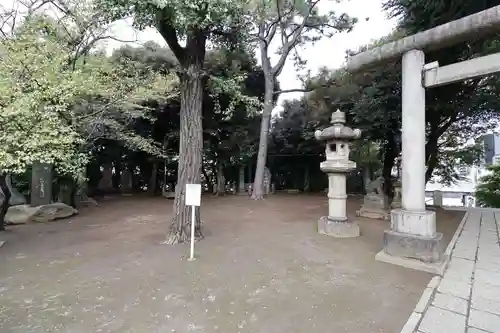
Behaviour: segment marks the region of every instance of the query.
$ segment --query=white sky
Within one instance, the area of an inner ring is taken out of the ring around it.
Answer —
[[[332,69],[340,67],[344,62],[345,50],[354,49],[371,41],[387,35],[394,29],[396,22],[387,18],[381,7],[383,0],[345,0],[339,4],[331,0],[323,0],[319,7],[321,11],[335,10],[339,14],[345,12],[360,19],[353,32],[346,34],[340,34],[330,39],[325,38],[313,46],[307,45],[300,54],[307,62],[307,67],[314,75],[319,68],[326,67]],[[135,33],[131,27],[131,22],[121,22],[112,27],[113,34],[120,39],[127,40],[133,40],[137,38],[140,43],[150,40],[154,41],[161,45],[166,45],[161,36],[153,29]],[[282,89],[288,89],[301,88],[301,84],[297,77],[297,73],[291,59],[287,62],[278,80]],[[300,98],[303,93],[291,93],[280,95],[279,107],[284,99]],[[108,47],[115,48],[120,46],[119,42],[109,41]],[[277,60],[276,56],[272,58],[274,65]],[[368,16],[369,20],[365,21]]]
[[[307,60],[307,69],[311,70],[313,76],[322,67],[333,69],[340,67],[344,62],[345,50],[356,48],[388,34],[394,29],[396,21],[388,19],[381,8],[382,0],[344,0],[339,4],[334,0],[322,0],[319,6],[321,13],[333,9],[339,14],[344,12],[360,19],[353,32],[346,34],[341,34],[329,39],[325,38],[314,45],[306,45],[300,53],[303,59]],[[115,23],[110,30],[111,34],[122,40],[136,41],[140,44],[152,40],[161,45],[167,45],[154,28],[138,32],[133,29],[130,20]],[[289,58],[278,80],[282,89],[288,89],[301,88],[301,82],[296,78],[298,74],[293,65],[293,61]],[[301,98],[302,93],[290,93],[281,95],[278,105],[285,99]],[[17,0],[0,0],[0,7],[11,8]],[[123,44],[109,39],[107,46],[109,51]],[[277,56],[271,56],[274,65],[277,60]],[[364,18],[369,18],[368,22]]]

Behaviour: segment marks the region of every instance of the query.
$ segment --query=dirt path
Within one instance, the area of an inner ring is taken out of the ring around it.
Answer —
[[[0,332],[69,332],[73,333],[110,332],[162,332],[283,333],[350,332],[355,333],[396,332],[403,326],[431,275],[374,261],[374,255],[381,249],[383,231],[390,222],[360,219],[362,236],[355,239],[335,239],[317,234],[315,227],[317,219],[327,211],[325,196],[278,195],[263,202],[250,201],[246,197],[204,198],[202,210],[206,238],[195,246],[199,258],[194,262],[187,262],[188,245],[171,246],[161,245],[168,225],[172,202],[161,198],[126,198],[105,202],[99,207],[89,209],[73,219],[46,224],[11,227],[9,232],[0,236],[8,241],[0,250]],[[460,212],[439,212],[438,227],[450,239],[461,218]],[[348,209],[353,214],[360,204],[352,199]]]

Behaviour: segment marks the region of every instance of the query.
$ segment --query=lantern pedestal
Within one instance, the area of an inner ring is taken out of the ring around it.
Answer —
[[[328,216],[322,216],[318,221],[318,232],[321,234],[330,236],[338,238],[351,238],[360,236],[360,229],[358,223],[347,220],[342,221],[332,218]]]

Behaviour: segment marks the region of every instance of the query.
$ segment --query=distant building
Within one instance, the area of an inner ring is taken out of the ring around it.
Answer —
[[[493,163],[500,163],[500,136],[496,134],[488,134],[483,137],[484,141],[485,155],[484,161],[481,165],[472,167],[462,166],[457,167],[458,173],[465,178],[464,179],[448,186],[443,185],[438,182],[433,183],[429,182],[426,186],[426,202],[429,204],[433,204],[433,192],[438,190],[442,192],[443,196],[443,205],[448,206],[475,206],[475,190],[481,177],[482,177],[488,173],[487,166]]]

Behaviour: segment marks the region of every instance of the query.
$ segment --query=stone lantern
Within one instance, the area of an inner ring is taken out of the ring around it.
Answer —
[[[321,217],[318,222],[318,232],[327,235],[335,237],[357,237],[360,233],[358,224],[347,219],[346,208],[346,177],[348,173],[356,168],[356,163],[349,160],[349,143],[352,141],[361,137],[361,130],[357,129],[352,129],[344,125],[345,121],[345,113],[338,110],[332,113],[331,122],[331,126],[322,130],[316,130],[315,135],[316,139],[320,141],[325,141],[326,145],[326,160],[320,164],[321,170],[328,174],[328,216]]]

